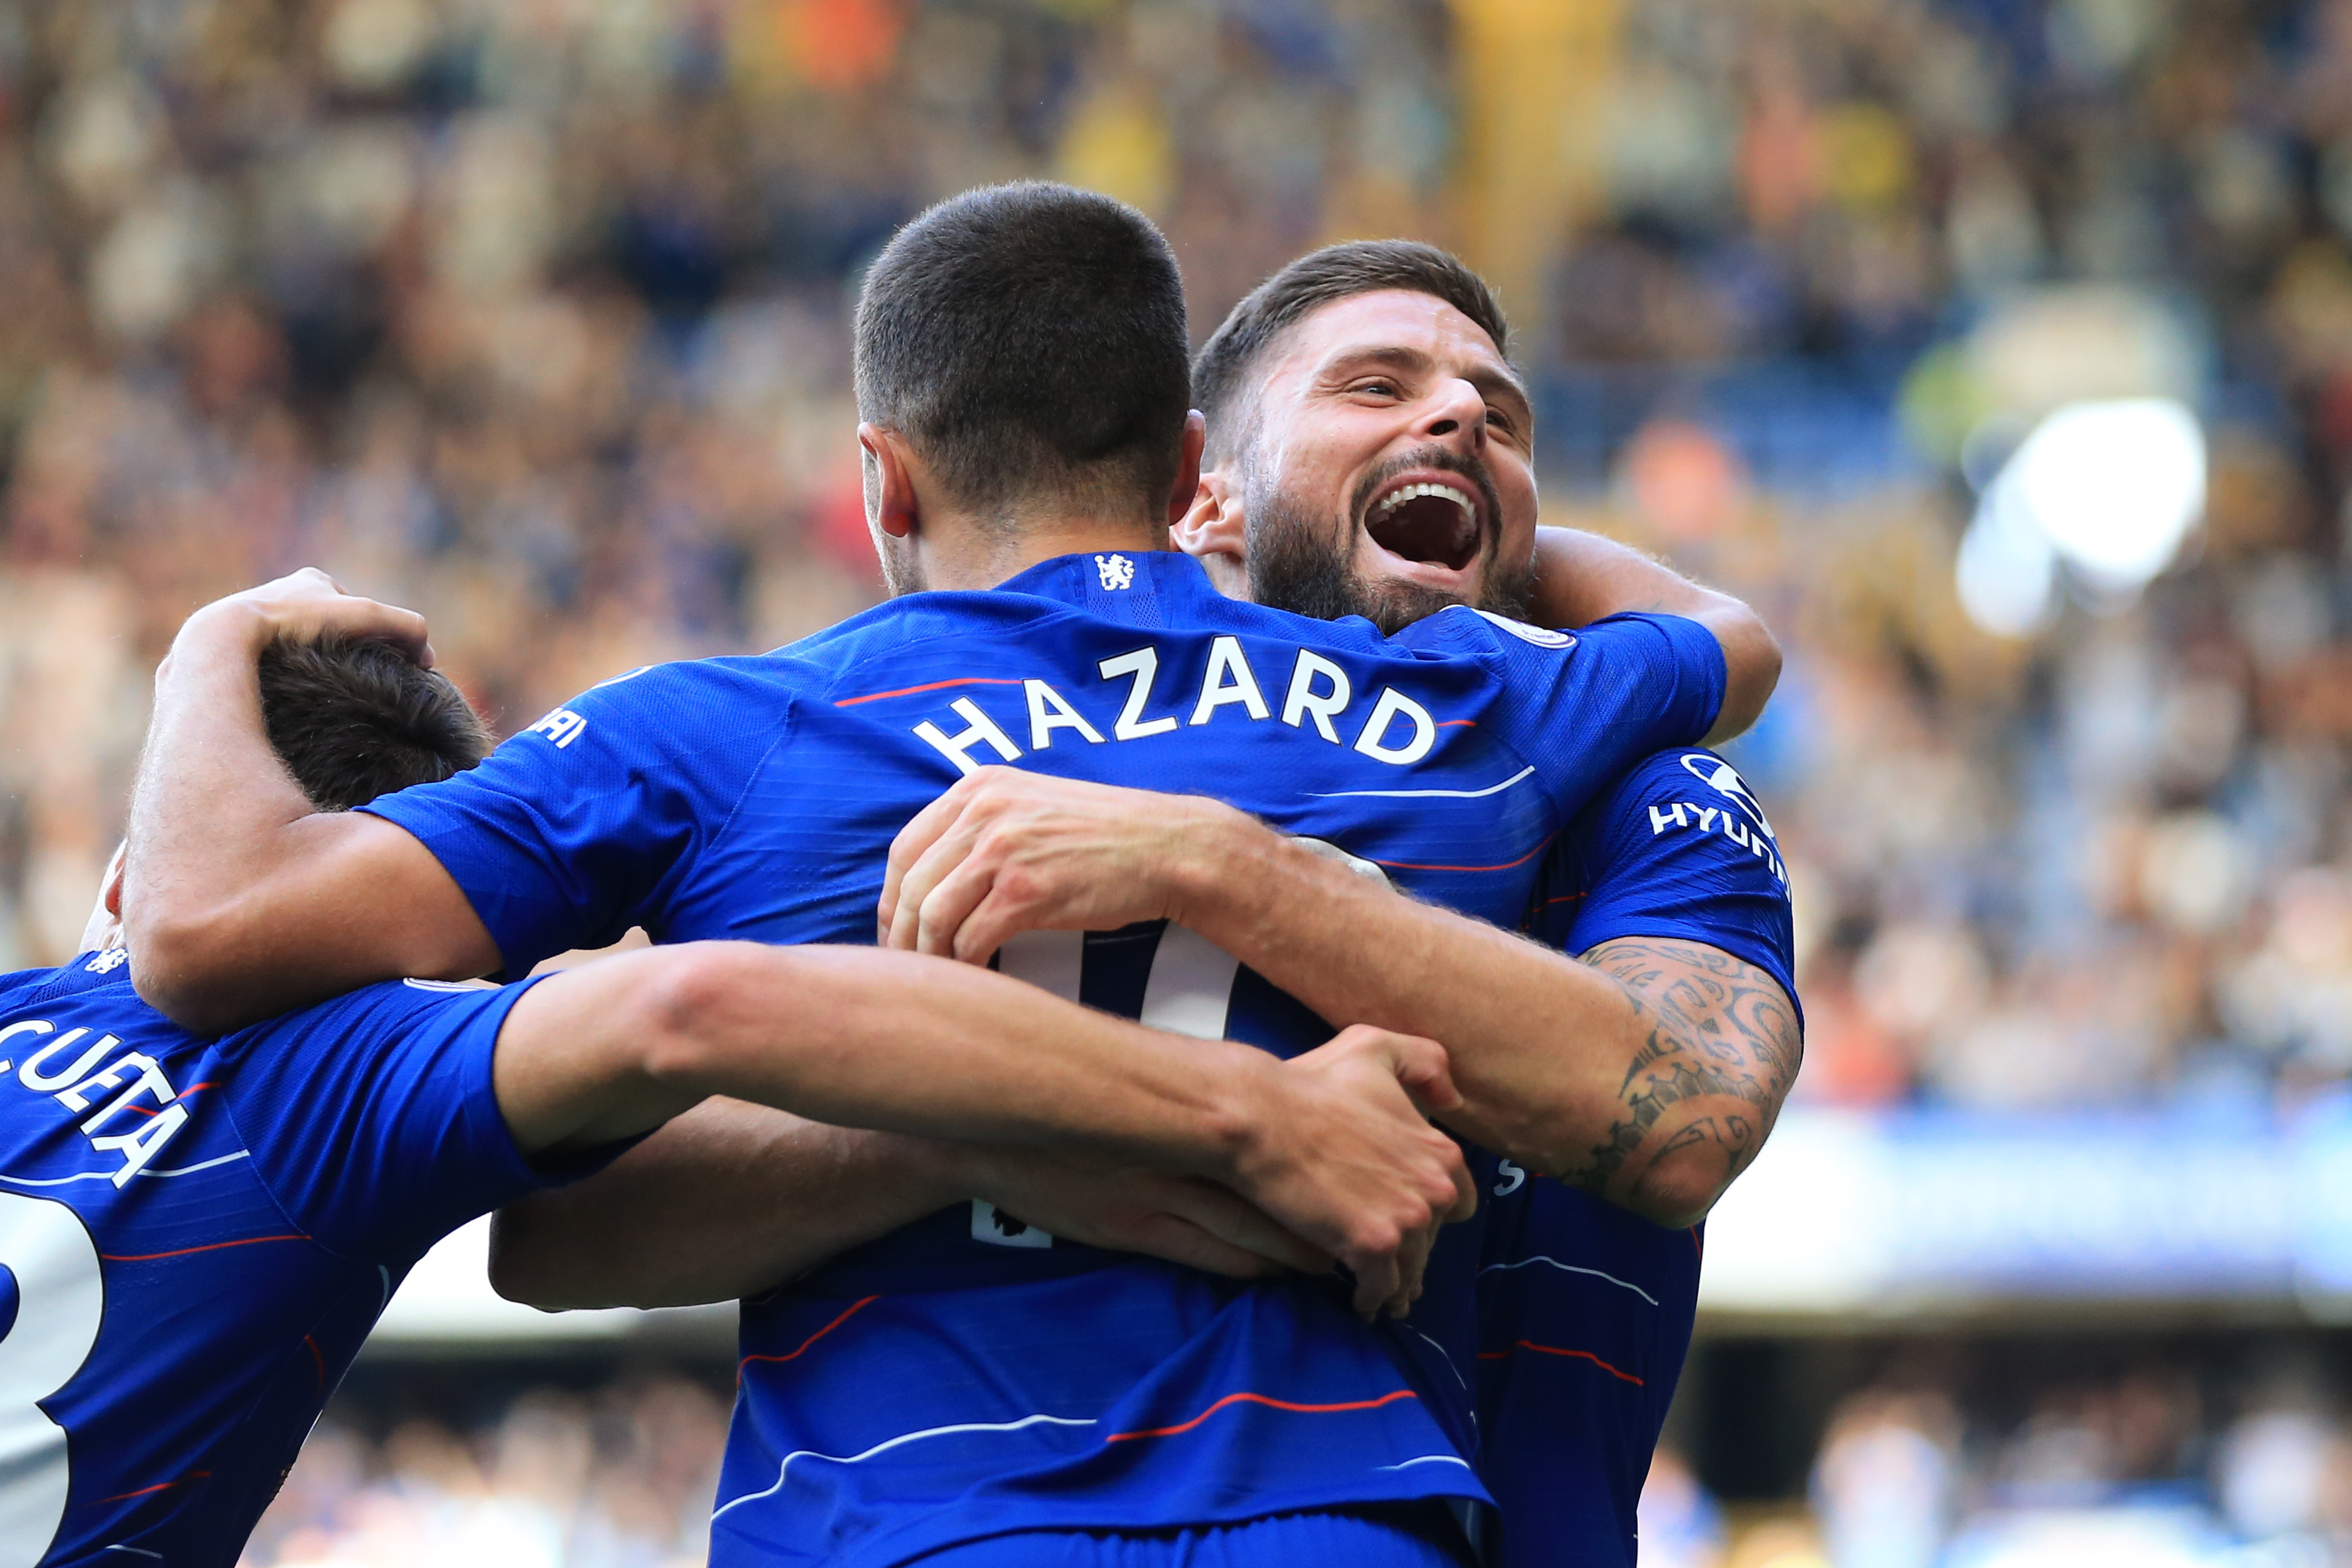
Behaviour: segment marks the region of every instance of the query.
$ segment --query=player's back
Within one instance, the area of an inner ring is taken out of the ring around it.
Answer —
[[[138,999],[120,948],[59,968],[0,977],[0,1568],[163,1560],[176,1568],[228,1568],[327,1398],[414,1259],[457,1222],[536,1184],[496,1121],[487,1061],[507,993],[385,986],[214,1041],[186,1034]]]
[[[971,768],[1001,763],[1100,782],[1213,795],[1288,832],[1328,841],[1420,894],[1515,924],[1541,850],[1580,799],[1664,735],[1703,731],[1720,695],[1720,654],[1692,623],[1637,622],[1579,640],[1450,611],[1392,640],[1360,621],[1324,624],[1222,598],[1183,556],[1061,558],[991,593],[931,593],[895,601],[774,655],[652,669],[588,693],[463,777],[373,804],[435,850],[481,913],[511,970],[641,923],[658,937],[870,942],[888,844],[904,823]],[[1481,1493],[1467,1471],[1474,1234],[1450,1231],[1412,1323],[1366,1330],[1327,1281],[1244,1286],[1054,1240],[974,1205],[911,1226],[744,1310],[744,1392],[722,1488],[717,1561],[890,1563],[1003,1526],[1189,1524],[1346,1502]],[[1241,1039],[1286,1055],[1322,1042],[1329,1026],[1190,932],[1150,925],[1118,932],[1034,934],[1007,946],[1003,967],[1066,996],[1181,1032]]]

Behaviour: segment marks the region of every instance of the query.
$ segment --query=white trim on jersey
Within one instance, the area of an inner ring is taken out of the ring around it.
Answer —
[[[1484,789],[1470,790],[1440,789],[1361,790],[1329,792],[1314,795],[1310,798],[1383,798],[1413,799],[1441,798],[1471,800],[1486,798],[1500,793],[1527,779],[1538,771],[1531,766],[1505,781]]]
[[[1657,1299],[1638,1286],[1597,1270],[1567,1264],[1547,1255],[1538,1255],[1508,1263],[1486,1266],[1479,1270],[1481,1275],[1494,1271],[1515,1270],[1531,1263],[1543,1263],[1562,1270],[1593,1276],[1639,1295],[1654,1307],[1661,1304]]]

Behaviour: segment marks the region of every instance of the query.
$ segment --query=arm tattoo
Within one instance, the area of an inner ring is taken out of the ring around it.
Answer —
[[[1793,1008],[1780,985],[1762,970],[1709,945],[1660,938],[1624,938],[1600,944],[1580,957],[1623,986],[1644,1034],[1619,1090],[1621,1112],[1582,1170],[1558,1173],[1568,1183],[1622,1201],[1637,1192],[1647,1171],[1669,1155],[1704,1146],[1717,1151],[1726,1186],[1755,1158],[1790,1086],[1801,1060],[1801,1035]]]

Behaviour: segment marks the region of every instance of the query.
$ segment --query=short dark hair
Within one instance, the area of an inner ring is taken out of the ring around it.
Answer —
[[[1165,238],[1143,214],[1109,197],[1048,182],[1025,182],[971,190],[934,205],[898,233],[867,270],[856,312],[855,383],[860,417],[905,435],[961,503],[983,509],[1040,493],[1089,485],[1155,496],[1173,486],[1190,401],[1186,316],[1180,269]]]
[[[1508,322],[1492,289],[1479,275],[1450,253],[1424,243],[1395,239],[1344,242],[1321,247],[1286,264],[1236,304],[1195,358],[1192,370],[1193,391],[1207,421],[1209,449],[1219,457],[1231,453],[1249,401],[1247,377],[1256,360],[1289,328],[1325,305],[1360,294],[1398,289],[1430,295],[1452,306],[1486,332],[1506,359],[1510,350]]]
[[[268,741],[317,809],[327,811],[347,810],[409,785],[436,781],[473,767],[490,752],[492,739],[478,716],[446,676],[419,667],[386,643],[332,636],[310,643],[278,642],[265,649],[258,663],[262,711]]]

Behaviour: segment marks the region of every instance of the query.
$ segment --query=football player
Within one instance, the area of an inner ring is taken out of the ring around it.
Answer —
[[[189,1568],[229,1568],[346,1366],[408,1269],[436,1240],[506,1199],[596,1167],[625,1141],[716,1091],[842,1122],[959,1134],[976,1125],[1040,1146],[1092,1147],[1229,1186],[1328,1249],[1365,1243],[1369,1269],[1393,1267],[1391,1245],[1454,1207],[1462,1173],[1453,1145],[1419,1119],[1407,1088],[1437,1108],[1452,1101],[1435,1046],[1363,1030],[1285,1064],[1252,1048],[1165,1036],[974,968],[875,951],[720,942],[667,946],[503,987],[394,980],[212,1040],[179,1029],[134,995],[121,940],[121,855],[116,856],[79,956],[62,967],[0,976],[0,1564],[153,1559]],[[383,645],[277,647],[258,664],[258,712],[278,756],[261,760],[314,810],[335,811],[475,766],[488,741],[457,689]]]

